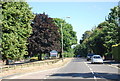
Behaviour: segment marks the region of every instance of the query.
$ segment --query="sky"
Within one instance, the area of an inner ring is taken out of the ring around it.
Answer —
[[[118,5],[118,2],[113,1],[105,2],[93,2],[95,1],[89,2],[67,2],[69,1],[65,2],[49,2],[45,1],[47,2],[38,1],[34,1],[32,2],[28,2],[28,4],[29,4],[31,8],[32,6],[32,11],[35,13],[41,13],[45,12],[48,16],[54,18],[58,18],[65,19],[65,21],[73,26],[73,30],[77,33],[76,36],[77,34],[78,44],[80,39],[81,39],[82,35],[85,31],[90,30],[96,26],[100,23],[103,23],[101,22],[105,21],[105,17],[107,17],[109,13],[111,8],[113,8],[113,7]],[[71,18],[65,18],[69,16]]]

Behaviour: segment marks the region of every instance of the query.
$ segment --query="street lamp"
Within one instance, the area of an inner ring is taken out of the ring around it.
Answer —
[[[120,28],[120,20],[119,16],[120,14],[118,14],[118,25]],[[120,0],[118,3],[118,10],[120,9]],[[119,12],[120,11],[118,11],[118,12]]]
[[[61,36],[62,48],[61,46],[62,52],[62,62],[64,58],[63,55],[63,24],[65,23],[61,23]],[[69,17],[64,17],[63,21],[64,20],[66,19],[64,18],[71,18]]]

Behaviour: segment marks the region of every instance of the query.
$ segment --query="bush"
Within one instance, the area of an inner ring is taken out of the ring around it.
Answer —
[[[64,52],[63,55],[65,57],[73,57],[75,55],[72,53],[68,52]]]
[[[38,57],[32,57],[31,56],[30,61],[37,61],[38,59]]]
[[[112,46],[112,52],[114,60],[119,61],[120,61],[120,53],[119,55],[120,51],[120,45],[114,46],[116,45]]]

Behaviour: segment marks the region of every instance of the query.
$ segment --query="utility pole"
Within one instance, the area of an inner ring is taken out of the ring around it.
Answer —
[[[62,46],[61,47],[62,51],[61,49],[62,53],[62,62],[64,58],[63,51],[64,51],[63,48],[64,50],[63,46],[64,42],[63,44],[63,24],[65,23],[61,23],[61,38]],[[64,18],[71,18],[69,17],[64,17],[63,21],[64,20],[66,19]]]
[[[120,14],[118,14],[118,23],[119,28],[120,26]],[[118,13],[120,12],[120,0],[118,3]]]

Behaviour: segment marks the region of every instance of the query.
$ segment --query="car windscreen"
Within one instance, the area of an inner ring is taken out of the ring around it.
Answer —
[[[92,58],[102,58],[99,56],[95,56]]]

